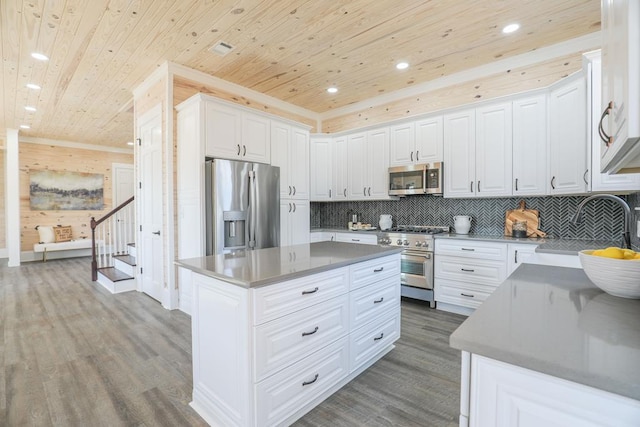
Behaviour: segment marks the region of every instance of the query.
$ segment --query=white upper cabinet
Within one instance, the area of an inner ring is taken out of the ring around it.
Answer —
[[[349,157],[347,147],[347,137],[343,136],[344,137],[338,137],[333,140],[333,177],[332,186],[334,194],[332,195],[332,199],[337,201],[348,200],[349,196],[348,189],[348,182],[349,178],[348,174],[349,166]]]
[[[348,200],[376,200],[389,199],[388,191],[389,143],[389,134],[387,127],[379,129],[347,135],[347,150],[348,167],[347,173],[348,179],[347,190]]]
[[[512,125],[511,102],[485,105],[476,109],[468,109],[444,116],[444,149],[445,197],[491,197],[511,195],[512,157]]]
[[[481,107],[476,109],[476,146],[475,150],[476,164],[476,182],[475,191],[477,196],[482,197],[511,196],[512,192],[512,111],[511,101]]]
[[[436,116],[412,122],[396,125],[390,127],[390,166],[398,166],[425,163],[442,162],[443,133],[442,116]]]
[[[310,145],[309,167],[310,175],[310,200],[315,201],[332,201],[335,191],[333,187],[333,142],[331,138],[326,136],[317,136],[311,138]]]
[[[611,139],[610,146],[602,145],[602,171],[616,173],[622,169],[640,168],[640,50],[637,45],[640,38],[640,3],[636,0],[603,0],[601,21],[603,38],[602,51],[602,92],[601,113],[611,102],[612,108],[602,126],[603,130]]]
[[[512,195],[517,196],[545,195],[547,190],[547,121],[546,94],[541,94],[515,99],[512,104],[513,118],[513,182]]]
[[[474,197],[475,191],[475,109],[469,109],[444,115],[444,197]]]
[[[575,194],[586,193],[588,186],[588,179],[587,154],[588,146],[586,116],[586,80],[583,73],[577,73],[552,86],[549,96],[549,191],[550,195],[563,194]]]
[[[597,51],[586,54],[588,61],[588,95],[591,99],[586,102],[590,108],[590,114],[588,118],[588,128],[590,129],[591,155],[591,162],[590,177],[591,191],[596,192],[625,192],[640,191],[640,173],[629,173],[615,174],[601,173],[601,154],[606,147],[603,140],[599,136],[598,126],[601,115],[601,58]]]
[[[309,199],[309,139],[307,131],[285,123],[280,122],[273,120],[271,126],[272,165],[280,167],[280,197],[286,199]]]
[[[270,164],[270,120],[266,117],[213,101],[205,100],[205,155],[212,157],[223,158],[235,160],[252,161]]]

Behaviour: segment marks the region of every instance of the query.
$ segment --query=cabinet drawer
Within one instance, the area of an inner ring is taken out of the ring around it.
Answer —
[[[438,302],[448,303],[460,306],[475,308],[479,307],[488,297],[495,288],[478,285],[460,285],[459,283],[438,279],[436,279],[434,286],[434,299]]]
[[[299,409],[342,379],[348,374],[348,341],[345,337],[259,383],[255,387],[256,404],[255,425],[279,425]]]
[[[377,234],[355,233],[336,233],[336,241],[341,242],[353,243],[362,244],[377,245]]]
[[[398,339],[400,335],[400,307],[398,307],[389,314],[378,321],[372,322],[354,331],[350,335],[350,372],[352,372],[363,364],[370,360],[373,356],[383,350]]]
[[[504,281],[507,275],[507,266],[505,261],[489,261],[477,259],[467,259],[458,257],[442,256],[436,256],[435,269],[434,277],[472,283],[494,285],[498,285]]]
[[[391,277],[372,285],[361,288],[350,293],[350,314],[349,312],[351,330],[358,328],[375,319],[378,318],[388,311],[400,306],[400,283],[399,278]]]
[[[254,368],[254,381],[258,382],[281,369],[297,361],[349,333],[349,326],[348,309],[349,299],[347,294],[330,300],[255,327],[254,347],[255,351]]]
[[[260,324],[294,312],[349,292],[349,273],[348,266],[338,269],[292,280],[276,285],[258,288],[254,290],[253,299],[253,309],[254,325]]]
[[[435,256],[445,255],[469,258],[474,258],[486,260],[493,260],[506,262],[507,258],[507,244],[503,243],[486,242],[478,241],[466,241],[443,239],[435,239]]]
[[[396,254],[391,256],[376,259],[364,262],[351,266],[351,290],[357,289],[361,287],[365,286],[386,278],[396,276],[399,278],[400,270],[400,254]]]

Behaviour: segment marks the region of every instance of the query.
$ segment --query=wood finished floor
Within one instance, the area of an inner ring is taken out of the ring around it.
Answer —
[[[0,426],[201,426],[207,424],[188,406],[192,387],[190,318],[182,312],[165,310],[154,300],[136,291],[113,296],[90,281],[89,259],[78,258],[25,264],[16,268],[0,266]],[[295,426],[456,426],[459,407],[459,382],[460,354],[447,346],[449,334],[463,321],[464,317],[429,309],[424,305],[402,301],[402,336],[393,351],[297,422]]]

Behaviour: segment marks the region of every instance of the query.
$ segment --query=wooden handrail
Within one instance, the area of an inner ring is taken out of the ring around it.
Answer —
[[[95,231],[96,227],[135,200],[135,196],[131,196],[131,197],[98,220],[95,220],[95,217],[91,217],[90,225],[91,229],[92,243],[92,260],[91,264],[92,276],[92,281],[97,281],[97,267],[96,246]]]

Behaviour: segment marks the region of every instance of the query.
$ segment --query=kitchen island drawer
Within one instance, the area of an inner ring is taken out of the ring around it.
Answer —
[[[507,258],[507,244],[503,243],[465,240],[441,239],[435,239],[435,256],[445,255],[468,258],[474,258],[486,260],[492,260],[506,262]]]
[[[507,265],[505,261],[496,261],[476,259],[467,259],[458,257],[444,256],[436,256],[434,277],[438,278],[482,284],[494,285],[498,285],[504,281],[507,276]]]
[[[288,424],[287,419],[307,404],[349,374],[348,339],[345,337],[276,374],[255,385],[256,402],[255,425],[266,426]]]
[[[481,305],[495,289],[494,287],[469,284],[461,284],[458,282],[436,279],[434,286],[434,299],[439,303],[447,303],[459,306],[467,307],[475,309]]]
[[[361,244],[373,245],[377,245],[378,243],[377,235],[374,233],[346,233],[336,232],[335,235],[335,240],[339,242],[343,242]]]
[[[384,350],[391,344],[397,340],[400,336],[401,319],[400,314],[400,307],[397,307],[387,315],[352,332],[350,336],[350,372],[352,372],[372,358],[376,354]]]
[[[350,293],[350,326],[352,330],[356,329],[381,316],[387,311],[392,310],[400,305],[400,281],[398,277],[390,277],[370,286],[363,287]]]
[[[254,325],[258,325],[316,304],[347,293],[349,289],[349,267],[344,267],[338,269],[284,282],[275,286],[267,286],[255,289],[253,296],[253,311]]]
[[[390,256],[379,258],[361,263],[351,267],[351,291],[359,288],[390,277],[399,277],[400,273],[400,258],[398,254],[395,254]]]
[[[349,333],[349,296],[345,294],[305,309],[255,327],[254,346],[255,350],[254,369],[254,381],[258,382],[272,374],[292,364]]]

